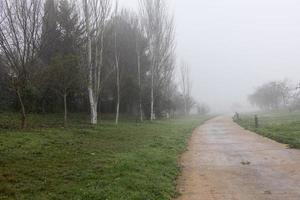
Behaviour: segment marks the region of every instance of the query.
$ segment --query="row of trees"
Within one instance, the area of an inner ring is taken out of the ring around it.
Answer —
[[[249,100],[251,104],[258,107],[263,110],[268,111],[272,110],[287,109],[291,111],[294,110],[300,110],[300,88],[294,84],[290,83],[290,82],[286,80],[284,81],[274,81],[264,84],[256,89],[254,93],[249,96]]]
[[[193,103],[190,93],[190,86],[189,74],[187,65],[182,66],[182,93],[178,90],[174,80],[175,59],[174,20],[167,10],[167,6],[163,0],[140,0],[139,14],[123,9],[119,9],[117,3],[109,0],[84,0],[80,1],[62,0],[1,0],[0,8],[0,110],[21,110],[22,122],[22,128],[26,128],[26,117],[28,112],[37,112],[46,113],[64,110],[66,124],[68,110],[79,112],[89,110],[91,118],[91,124],[97,124],[100,113],[116,113],[116,123],[118,123],[120,112],[137,116],[141,122],[146,118],[153,120],[166,114],[188,113]]]

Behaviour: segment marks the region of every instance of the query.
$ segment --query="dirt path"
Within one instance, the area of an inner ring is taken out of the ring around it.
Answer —
[[[183,172],[179,180],[178,190],[182,195],[177,200],[300,200],[300,150],[287,149],[285,145],[280,144],[251,132],[245,130],[233,123],[231,119],[226,117],[219,117],[209,121],[195,131],[190,141],[189,148],[182,158]]]

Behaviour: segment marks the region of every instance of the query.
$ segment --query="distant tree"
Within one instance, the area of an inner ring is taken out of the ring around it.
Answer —
[[[288,104],[288,100],[290,97],[290,89],[288,86],[286,81],[274,81],[265,84],[257,88],[255,92],[249,96],[249,100],[251,104],[257,106],[262,109],[265,110],[278,110],[278,109],[286,107]]]
[[[296,111],[300,110],[300,84],[296,85],[295,85],[291,87],[290,88],[290,96],[288,106],[289,104],[289,109],[290,113],[292,111]]]
[[[178,115],[184,114],[184,103],[182,94],[178,91],[178,87],[175,83],[171,83],[167,88],[163,90],[163,92],[160,96],[161,98],[159,102],[160,102],[160,106],[159,110],[166,114],[170,117]]]
[[[184,109],[185,115],[188,115],[192,106],[194,106],[191,104],[195,103],[192,101],[191,95],[192,83],[191,84],[190,73],[189,66],[185,63],[183,61],[180,68],[181,82],[180,84],[184,101]]]
[[[203,103],[198,103],[196,104],[197,112],[199,115],[206,115],[210,113],[210,108],[207,104]]]
[[[41,32],[41,20],[42,0],[2,0],[0,4],[0,51],[3,55],[3,64],[7,69],[14,88],[16,92],[21,109],[21,128],[26,128],[26,107],[24,104],[24,92],[26,89],[30,80],[31,74],[36,64],[38,52],[40,46]]]
[[[170,87],[169,93],[165,94],[168,95],[168,98],[165,99],[168,99],[168,105],[170,110],[171,116],[176,117],[176,116],[180,116],[185,114],[185,108],[183,96],[179,90],[177,88],[178,86],[174,84],[172,85],[174,86]]]

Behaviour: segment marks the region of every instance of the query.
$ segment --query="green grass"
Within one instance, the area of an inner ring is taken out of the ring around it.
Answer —
[[[259,128],[255,128],[254,118],[254,114],[241,114],[241,120],[236,122],[243,127],[247,129],[258,133],[264,136],[272,139],[281,143],[288,144],[291,148],[295,148],[300,149],[300,112],[295,113],[281,112],[275,112],[271,113],[258,113]]]
[[[176,179],[180,170],[177,161],[178,157],[185,149],[187,141],[193,129],[205,121],[206,117],[197,117],[176,120],[139,123],[131,122],[121,122],[119,126],[115,126],[112,121],[103,121],[102,125],[95,127],[89,126],[87,117],[76,115],[72,116],[68,129],[60,128],[61,124],[58,115],[39,116],[35,115],[30,116],[30,128],[25,131],[20,131],[14,128],[16,115],[4,113],[0,115],[0,172],[0,199],[35,199],[42,200],[46,199],[121,200],[159,200],[170,199],[176,195]]]

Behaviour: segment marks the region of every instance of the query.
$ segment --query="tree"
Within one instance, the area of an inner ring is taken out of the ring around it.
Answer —
[[[43,112],[59,112],[60,108],[59,104],[61,101],[61,96],[57,95],[56,88],[52,88],[53,84],[51,80],[47,79],[47,76],[43,76],[45,71],[51,71],[52,62],[59,57],[73,56],[78,57],[80,52],[82,52],[82,35],[83,30],[78,18],[78,14],[74,2],[67,0],[47,0],[45,4],[43,22],[43,28],[40,55],[43,66],[37,71],[41,72],[36,74],[35,87],[38,91],[37,100],[36,111]],[[71,91],[75,94],[82,91]]]
[[[60,46],[61,46],[59,42],[60,32],[58,29],[58,12],[56,0],[46,0],[45,2],[44,9],[44,13],[43,18],[41,42],[40,51],[40,57],[45,64],[49,64],[54,56],[57,56],[59,49],[60,51]]]
[[[139,31],[138,34],[136,36],[136,46],[137,64],[137,72],[139,92],[139,107],[140,121],[143,122],[143,112],[142,103],[143,105],[142,98],[142,88],[141,71],[141,51],[140,40]],[[140,24],[139,26],[139,21],[137,20],[136,24],[136,29],[139,30]]]
[[[59,53],[62,54],[74,54],[79,55],[82,50],[82,44],[83,28],[79,21],[79,17],[77,12],[75,8],[75,3],[71,1],[67,0],[60,0],[59,3],[57,17],[57,22],[59,34]]]
[[[112,111],[116,113],[118,99],[117,82],[119,77],[119,90],[120,103],[119,112],[124,113],[138,115],[143,114],[143,107],[145,107],[146,101],[142,101],[142,98],[149,92],[145,86],[148,84],[148,78],[147,73],[149,70],[149,58],[146,53],[147,51],[147,42],[140,29],[136,25],[137,19],[137,15],[125,9],[123,9],[107,23],[105,38],[106,43],[105,44],[104,58],[105,65],[102,74],[109,74],[110,70],[114,69],[115,76],[110,77],[105,83],[104,91],[101,95],[105,96],[110,96],[114,107]],[[105,102],[101,108],[107,111],[108,106],[107,103],[109,98],[105,98]],[[137,60],[137,44],[139,49],[139,64]],[[118,67],[116,70],[116,54],[118,59],[117,60]],[[138,105],[142,103],[145,105]]]
[[[140,19],[139,20],[137,16],[132,16],[131,19],[131,26],[135,33],[135,50],[136,54],[137,72],[138,87],[139,93],[139,98],[138,102],[139,116],[141,122],[143,122],[143,118],[144,114],[143,109],[143,99],[142,94],[143,96],[142,87],[142,60],[143,54],[145,54],[146,45],[145,44],[145,39],[143,36],[143,27],[142,27]]]
[[[116,112],[116,117],[115,122],[117,125],[119,120],[120,104],[120,75],[119,62],[119,58],[118,41],[117,43],[118,35],[118,31],[116,30],[118,26],[118,21],[117,17],[118,11],[118,5],[116,4],[114,20],[114,53],[115,63],[116,79],[117,95]]]
[[[88,78],[88,89],[90,106],[91,114],[91,124],[97,124],[97,110],[101,88],[101,75],[103,64],[104,39],[104,35],[106,23],[108,18],[110,14],[111,6],[110,0],[83,0],[84,25],[85,31],[85,36],[86,54],[84,58],[84,62],[87,70]]]
[[[0,50],[3,55],[4,64],[8,69],[8,73],[11,78],[13,86],[16,92],[21,109],[21,128],[26,128],[26,108],[24,104],[23,93],[28,84],[33,67],[37,62],[37,56],[39,48],[39,44],[41,35],[41,20],[42,0],[2,0],[0,7]]]
[[[65,113],[75,111],[82,111],[89,109],[91,113],[91,123],[96,124],[100,112],[116,113],[116,124],[121,113],[131,114],[143,121],[145,117],[152,119],[170,115],[171,112],[177,114],[183,110],[183,99],[174,80],[175,57],[174,30],[173,17],[168,13],[166,3],[162,0],[141,0],[141,15],[124,9],[111,16],[111,7],[113,3],[109,0],[82,0],[81,2],[68,0],[1,0],[0,7],[2,34],[2,46],[0,52],[2,63],[0,73],[5,75],[0,82],[11,80],[15,83],[13,89],[18,92],[15,98],[1,98],[0,102],[3,106],[12,105],[16,108],[21,107],[21,113],[38,112],[62,112],[62,96],[65,96]],[[25,21],[36,24],[36,28],[29,29],[32,26],[22,26],[23,20],[11,10],[18,10],[24,17]],[[2,83],[0,88],[6,95],[10,93],[9,87]],[[39,7],[34,14],[32,5],[39,3]],[[79,58],[79,67],[72,61]],[[24,55],[18,50],[26,46],[30,48],[24,48]],[[26,63],[21,60],[22,55],[27,58]],[[8,52],[5,45],[11,45]],[[11,24],[18,28],[16,32]],[[22,34],[29,38],[24,40]],[[38,16],[34,20],[31,16]],[[21,31],[22,27],[28,31]],[[8,38],[3,41],[3,36]],[[81,74],[85,75],[82,80]],[[22,6],[27,9],[18,8]]]
[[[290,90],[288,86],[286,81],[273,81],[268,83],[264,84],[256,89],[254,93],[249,96],[249,100],[251,104],[257,106],[262,109],[265,110],[278,110],[278,109],[286,107],[288,103],[288,99],[290,98]]]
[[[181,82],[180,86],[181,84],[182,93],[184,101],[184,111],[185,115],[188,115],[192,106],[193,103],[191,97],[191,90],[192,84],[190,79],[190,75],[189,66],[185,63],[183,61],[180,68]]]
[[[173,17],[170,17],[167,11],[165,2],[162,0],[140,0],[140,12],[142,17],[142,21],[144,28],[149,47],[149,52],[151,63],[151,98],[151,110],[150,119],[153,120],[155,119],[155,99],[159,94],[158,90],[161,88],[165,88],[166,85],[170,84],[172,76],[174,69],[174,26]]]
[[[203,103],[198,103],[196,104],[197,112],[199,115],[205,115],[209,114],[210,110],[210,108],[207,104]]]
[[[67,126],[67,122],[68,106],[67,97],[71,90],[74,90],[79,87],[78,84],[80,84],[81,80],[79,65],[79,62],[77,57],[71,54],[69,55],[62,55],[58,56],[53,59],[52,60],[50,65],[47,71],[46,72],[45,76],[47,76],[52,87],[51,87],[63,97],[64,107],[64,124],[65,128]]]

